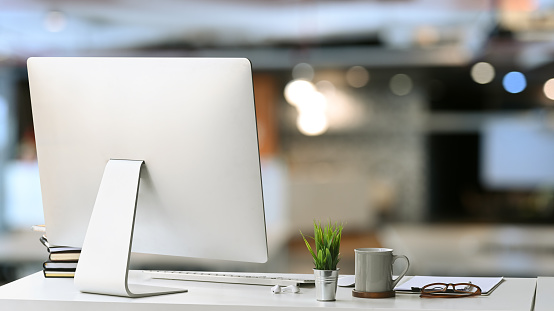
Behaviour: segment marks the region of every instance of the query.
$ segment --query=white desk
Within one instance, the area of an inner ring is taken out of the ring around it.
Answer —
[[[554,289],[554,277],[537,277],[537,285],[535,301],[535,311],[543,311],[552,310],[554,307],[554,294],[553,296]]]
[[[353,298],[351,294],[352,288],[338,288],[336,302],[316,302],[314,287],[301,287],[301,294],[272,294],[269,286],[261,286],[171,281],[165,280],[146,280],[158,285],[188,288],[189,292],[177,294],[134,299],[81,293],[73,287],[73,279],[45,279],[40,272],[0,287],[0,310],[99,310],[106,311],[115,310],[119,311],[134,310],[204,310],[314,310],[326,307],[338,310],[523,310],[527,311],[532,310],[536,279],[507,279],[489,296],[454,299],[423,299],[413,294],[398,294],[396,298],[376,299]]]

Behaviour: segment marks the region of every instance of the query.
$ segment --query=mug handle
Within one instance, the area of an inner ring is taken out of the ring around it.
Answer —
[[[393,289],[397,284],[405,275],[407,272],[410,265],[410,263],[408,259],[405,255],[393,255],[392,265],[398,258],[402,258],[406,260],[407,264],[406,268],[402,271],[402,272],[397,278],[393,280],[392,285]]]

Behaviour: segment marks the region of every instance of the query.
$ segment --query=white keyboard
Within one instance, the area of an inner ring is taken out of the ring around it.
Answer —
[[[193,271],[168,271],[144,270],[143,272],[152,278],[159,279],[166,279],[192,281],[214,282],[223,283],[248,284],[259,285],[278,285],[283,286],[305,284],[312,284],[315,282],[314,275],[308,274],[288,274],[266,273],[249,273],[227,272],[215,272]]]

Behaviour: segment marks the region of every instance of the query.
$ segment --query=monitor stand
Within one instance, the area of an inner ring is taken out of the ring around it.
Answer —
[[[74,281],[77,288],[82,292],[129,297],[142,297],[182,292],[186,292],[186,289],[160,287],[128,283],[128,275],[131,250],[141,169],[144,161],[140,160],[117,160],[111,159],[106,165],[79,259]]]

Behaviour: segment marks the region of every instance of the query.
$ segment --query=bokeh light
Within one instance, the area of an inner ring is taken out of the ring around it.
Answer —
[[[327,102],[325,95],[318,91],[315,86],[311,82],[304,80],[293,80],[286,85],[284,92],[285,98],[289,103],[297,109],[298,114],[297,127],[302,134],[310,136],[320,135],[326,131],[328,127],[328,122],[326,114]],[[327,81],[322,81],[317,85],[322,91],[331,92],[335,91],[334,85]]]
[[[336,88],[334,84],[331,82],[326,80],[322,80],[322,81],[317,82],[315,86],[316,86],[317,90],[326,96],[330,97],[334,96],[336,92]]]
[[[289,104],[295,106],[302,102],[310,99],[311,93],[316,92],[316,88],[311,82],[304,80],[293,80],[287,84],[284,90],[284,94],[285,98]]]
[[[328,127],[328,122],[325,115],[322,111],[321,113],[300,113],[297,120],[297,126],[300,132],[305,135],[309,136],[313,136],[320,135],[326,131]]]
[[[328,122],[326,114],[327,101],[324,95],[319,92],[316,91],[309,93],[309,97],[306,97],[304,101],[299,102],[296,106],[298,113],[297,126],[300,132],[304,134],[304,135],[313,136],[319,135],[325,132],[328,128]]]
[[[363,67],[361,66],[353,66],[347,71],[346,76],[347,83],[353,87],[358,88],[360,88],[366,85],[369,81],[369,74],[367,70]]]
[[[315,91],[307,94],[309,95],[303,99],[304,100],[297,103],[296,106],[300,114],[304,114],[324,112],[325,111],[327,102],[325,96],[319,92]]]
[[[485,84],[489,83],[494,79],[495,75],[495,71],[494,67],[490,64],[485,62],[480,62],[473,65],[470,73],[473,80],[477,83],[481,84]]]
[[[310,81],[313,80],[314,74],[314,70],[312,66],[306,63],[299,63],[293,67],[292,73],[293,79],[297,80],[301,79],[302,80]]]
[[[514,71],[512,71],[505,75],[503,79],[503,86],[507,92],[512,93],[520,93],[526,88],[527,84],[525,76],[520,72]]]
[[[550,78],[544,85],[543,90],[546,97],[552,100],[554,100],[554,78]]]
[[[406,95],[410,93],[413,87],[413,83],[411,78],[408,75],[404,74],[397,74],[392,77],[390,81],[389,86],[391,90],[395,95],[402,96]]]

